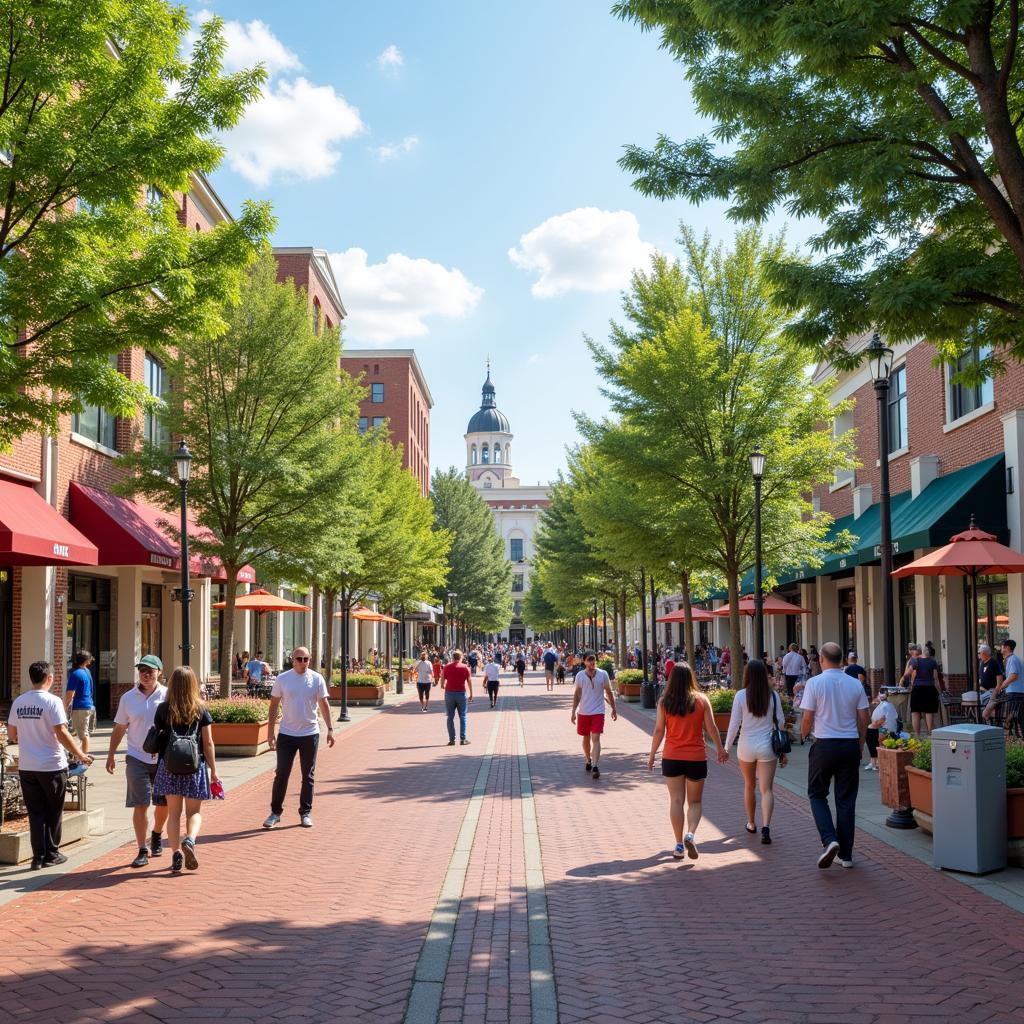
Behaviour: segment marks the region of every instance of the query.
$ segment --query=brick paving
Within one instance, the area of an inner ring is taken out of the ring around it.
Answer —
[[[1018,990],[1024,947],[1020,915],[860,832],[855,871],[815,869],[818,843],[805,801],[778,789],[773,846],[763,848],[744,833],[738,770],[711,765],[697,862],[673,862],[664,785],[645,771],[650,720],[631,709],[608,727],[599,783],[586,776],[569,716],[569,687],[548,694],[536,683],[505,696],[454,927],[438,1020],[528,1023],[541,1018],[531,1002],[531,944],[544,923],[528,905],[521,774],[526,753],[540,839],[559,1019],[563,1024],[674,1021],[789,1022],[807,1024],[903,1024],[927,1021],[1024,1022]],[[262,832],[271,776],[263,775],[207,807],[198,873],[168,878],[168,857],[139,872],[126,868],[127,846],[97,859],[1,909],[0,1022],[154,1022],[199,1020],[400,1022],[405,1018],[417,963],[466,815],[496,714],[478,699],[469,715],[472,746],[447,748],[439,708],[424,716],[413,703],[386,711],[321,754],[314,831],[297,828],[296,788],[279,831]]]

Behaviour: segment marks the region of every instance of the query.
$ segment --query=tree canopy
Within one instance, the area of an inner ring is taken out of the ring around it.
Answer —
[[[191,335],[207,337],[224,329],[224,303],[237,294],[242,270],[272,226],[268,205],[248,203],[238,219],[198,233],[179,223],[173,195],[190,190],[193,174],[213,171],[223,155],[213,133],[233,126],[265,77],[261,69],[222,74],[224,42],[219,18],[202,25],[189,58],[180,56],[188,25],[184,11],[161,0],[65,0],[59,3],[11,0],[3,6],[0,54],[0,342],[0,447],[26,431],[56,428],[60,415],[79,410],[81,403],[101,405],[118,415],[133,416],[144,393],[111,366],[111,356],[137,345],[160,353]]]
[[[810,245],[814,262],[780,251],[770,266],[772,281],[797,319],[786,328],[790,335],[841,365],[852,361],[843,346],[830,343],[878,327],[892,340],[929,338],[949,360],[972,348],[983,357],[974,372],[982,375],[1007,355],[1024,358],[1024,154],[1020,142],[1024,95],[1019,54],[1020,4],[972,0],[852,2],[837,0],[797,3],[774,0],[622,0],[612,8],[618,16],[660,33],[663,45],[682,66],[699,112],[714,123],[706,134],[678,142],[664,134],[649,148],[630,144],[621,162],[643,194],[665,198],[682,197],[694,203],[727,199],[730,217],[758,224],[777,208],[822,222]]]

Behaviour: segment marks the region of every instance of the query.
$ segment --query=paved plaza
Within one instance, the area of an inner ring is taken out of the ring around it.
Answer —
[[[814,867],[820,846],[804,799],[778,788],[772,847],[762,846],[744,833],[740,778],[735,764],[710,767],[697,861],[672,861],[665,789],[659,775],[645,772],[651,718],[633,706],[607,727],[600,781],[587,776],[569,718],[570,686],[546,694],[542,680],[532,675],[523,689],[505,677],[497,710],[478,697],[470,709],[470,746],[447,747],[441,701],[422,714],[414,698],[362,720],[320,756],[313,831],[299,829],[295,788],[280,829],[264,832],[271,773],[236,783],[224,803],[205,804],[199,871],[171,878],[167,855],[143,870],[130,870],[131,844],[108,850],[1,906],[0,1022],[66,1023],[226,1021],[497,1022],[799,1022],[829,1024],[1024,1021],[1018,985],[1024,956],[1024,920],[1016,910],[864,832],[858,833],[854,871]]]

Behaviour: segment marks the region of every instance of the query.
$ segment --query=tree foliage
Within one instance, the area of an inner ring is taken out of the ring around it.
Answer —
[[[621,0],[614,13],[660,33],[663,45],[683,67],[699,112],[714,122],[709,133],[680,142],[662,135],[652,148],[629,145],[621,162],[647,196],[729,200],[731,217],[756,224],[778,208],[823,222],[811,243],[815,263],[779,252],[770,274],[790,309],[802,315],[788,328],[792,337],[848,365],[846,350],[830,342],[879,328],[896,341],[928,337],[948,359],[972,347],[993,352],[976,372],[984,373],[1005,354],[1024,358],[1024,155],[1020,141],[1024,96],[1019,50],[1020,4],[985,0],[817,0],[813,4],[773,0]]]
[[[496,528],[491,510],[469,481],[454,466],[445,472],[435,471],[431,483],[431,498],[436,526],[451,535],[447,582],[434,593],[438,600],[446,599],[445,591],[454,591],[458,618],[471,628],[486,631],[497,631],[506,627],[510,621],[512,608],[511,587],[512,567],[505,553],[503,542]]]
[[[189,59],[179,56],[188,25],[183,10],[160,0],[67,0],[43,4],[30,0],[7,0],[0,18],[0,194],[3,210],[0,225],[0,447],[26,431],[55,428],[60,416],[90,403],[130,417],[145,394],[111,366],[111,356],[137,345],[160,353],[191,335],[209,337],[225,328],[221,310],[240,285],[241,272],[272,225],[267,205],[247,205],[240,219],[199,234],[178,222],[172,194],[189,191],[191,174],[214,170],[223,152],[211,135],[234,124],[260,89],[261,69],[222,75],[224,44],[219,18],[202,26]]]

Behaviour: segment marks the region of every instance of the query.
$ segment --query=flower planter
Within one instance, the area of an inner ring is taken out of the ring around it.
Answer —
[[[1009,840],[1024,839],[1024,788],[1007,789],[1007,835]]]
[[[385,691],[383,683],[379,686],[363,685],[348,685],[347,690],[347,702],[349,706],[377,706],[382,705]],[[330,703],[341,703],[341,685],[328,687]]]
[[[910,800],[919,824],[930,833],[933,813],[932,782],[932,773],[909,766],[906,770]],[[1017,841],[1024,840],[1024,788],[1012,788],[1006,790],[1007,798],[1007,841]]]
[[[911,765],[905,769],[907,777],[909,799],[911,807],[931,817],[933,812],[932,773],[916,768]]]
[[[269,721],[254,723],[213,723],[212,734],[218,756],[256,756],[269,749]]]
[[[619,692],[625,701],[630,702],[639,702],[642,694],[642,683],[627,683],[619,683]]]
[[[905,809],[911,806],[906,769],[913,764],[914,751],[878,747],[881,800],[882,804],[893,809]]]
[[[715,724],[721,736],[722,742],[724,743],[728,730],[731,718],[731,712],[713,712]]]

